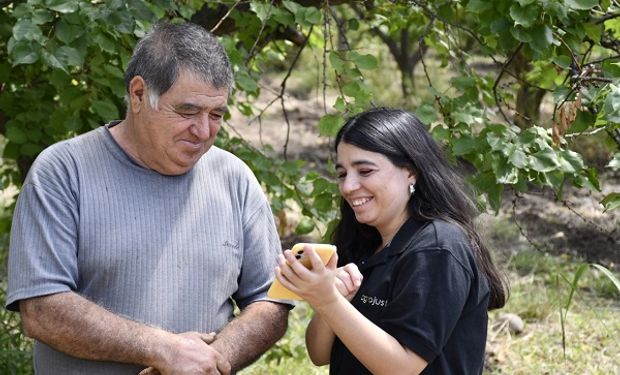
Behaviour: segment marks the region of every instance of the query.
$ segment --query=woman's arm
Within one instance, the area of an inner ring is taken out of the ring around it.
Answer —
[[[290,252],[286,252],[276,272],[276,276],[285,286],[301,296],[314,308],[321,320],[321,329],[316,333],[325,334],[327,326],[335,334],[359,361],[374,374],[418,374],[426,367],[427,362],[415,353],[402,345],[393,337],[361,314],[338,290],[335,283],[337,259],[332,258],[325,267],[311,248],[306,249],[312,261],[312,269],[308,270],[295,259]],[[323,359],[324,351],[318,352],[317,360]],[[318,338],[314,344],[315,348],[319,342]],[[322,340],[326,340],[324,335]]]
[[[307,327],[305,339],[308,353],[310,358],[315,365],[320,366],[328,364],[330,360],[332,346],[335,336],[334,332],[321,317],[319,314],[315,314]]]

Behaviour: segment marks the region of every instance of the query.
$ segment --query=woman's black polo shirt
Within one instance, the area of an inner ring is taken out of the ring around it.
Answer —
[[[427,361],[428,365],[422,374],[482,374],[487,331],[487,312],[489,291],[485,276],[478,271],[468,239],[459,226],[442,220],[418,222],[410,218],[396,234],[390,246],[357,264],[364,277],[362,285],[351,303],[366,317]],[[336,337],[331,351],[330,374],[371,374]]]

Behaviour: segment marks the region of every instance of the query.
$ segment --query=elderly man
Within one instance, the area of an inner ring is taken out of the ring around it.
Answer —
[[[266,295],[281,248],[269,205],[251,170],[234,155],[213,146],[226,106],[232,80],[230,64],[223,48],[212,35],[197,25],[159,24],[137,44],[125,76],[128,100],[127,117],[50,147],[41,153],[28,174],[16,206],[10,243],[8,308],[21,313],[25,334],[35,339],[34,362],[36,374],[135,374],[149,365],[163,374],[227,374],[251,363],[285,333],[289,306],[268,301]],[[240,316],[233,317],[233,301],[241,310]]]

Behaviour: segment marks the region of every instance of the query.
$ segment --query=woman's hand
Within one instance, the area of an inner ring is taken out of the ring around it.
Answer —
[[[341,294],[340,289],[336,287],[336,276],[339,271],[336,267],[338,258],[335,253],[325,266],[319,256],[311,246],[304,246],[304,252],[311,262],[311,269],[306,268],[303,264],[296,259],[291,250],[287,250],[280,256],[278,261],[279,265],[276,268],[276,277],[284,286],[302,297],[311,305],[315,307],[329,304],[337,300]],[[348,290],[348,287],[341,285],[342,291]],[[345,284],[340,278],[337,284]],[[342,275],[345,280],[351,277]]]
[[[338,291],[349,301],[351,301],[359,289],[363,280],[363,276],[356,265],[354,263],[350,263],[346,265],[337,269],[336,277],[335,281]]]

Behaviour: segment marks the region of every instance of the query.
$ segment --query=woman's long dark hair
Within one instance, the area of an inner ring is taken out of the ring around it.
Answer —
[[[467,193],[462,179],[449,164],[440,147],[432,138],[423,123],[414,115],[403,110],[382,108],[375,108],[354,116],[347,121],[336,136],[335,149],[342,142],[353,145],[367,151],[383,154],[396,166],[413,170],[416,174],[416,190],[409,202],[409,212],[414,219],[421,221],[441,219],[455,223],[463,229],[470,240],[477,264],[488,281],[490,292],[489,309],[501,308],[507,299],[507,284],[493,263],[489,252],[483,243],[475,228],[474,219],[478,212],[475,205]],[[342,198],[341,203],[341,219],[333,233],[333,242],[338,248],[341,263],[354,262],[375,252],[382,242],[381,236],[376,228],[358,222],[349,204]]]

